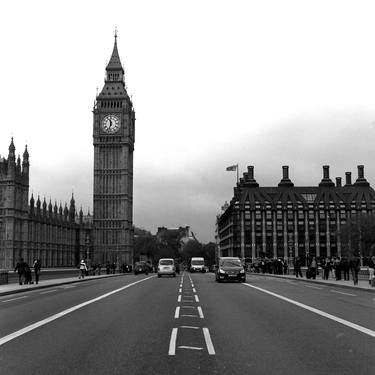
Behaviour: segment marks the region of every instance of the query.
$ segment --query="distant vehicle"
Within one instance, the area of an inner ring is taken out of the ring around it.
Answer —
[[[152,267],[148,263],[144,261],[139,261],[141,262],[136,262],[134,268],[134,274],[136,275],[140,273],[144,273],[147,274],[150,272],[152,272]]]
[[[219,260],[215,275],[217,282],[234,280],[232,281],[245,282],[246,280],[246,274],[240,259],[237,257],[220,257]]]
[[[159,260],[157,271],[158,275],[159,278],[164,275],[170,275],[174,277],[176,276],[176,268],[175,266],[174,259],[170,258],[163,258]]]
[[[206,271],[205,262],[203,257],[193,257],[191,258],[190,267],[190,272],[200,272],[205,273]]]

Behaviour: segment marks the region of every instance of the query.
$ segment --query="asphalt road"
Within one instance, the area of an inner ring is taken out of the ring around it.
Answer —
[[[375,305],[374,294],[365,291],[344,289],[268,277],[248,276],[247,283],[216,283],[213,274],[186,274],[175,277],[158,278],[153,275],[130,275],[32,291],[0,297],[0,374],[237,374],[341,374],[373,374],[375,367]]]

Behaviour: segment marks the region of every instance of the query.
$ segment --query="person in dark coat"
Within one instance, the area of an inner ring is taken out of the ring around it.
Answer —
[[[19,280],[19,284],[21,285],[25,283],[26,283],[26,263],[23,258],[20,258],[19,262],[17,262],[14,272],[18,272]]]
[[[329,279],[329,275],[331,268],[331,262],[329,258],[327,257],[324,262],[322,268],[323,266],[323,278],[324,280],[328,280]]]
[[[294,263],[294,271],[295,275],[297,278],[300,277],[302,278],[302,274],[301,269],[302,263],[300,257],[296,257]]]
[[[352,275],[354,285],[358,285],[358,274],[360,270],[360,256],[359,258],[358,254],[354,254],[351,258],[349,262],[350,268]]]
[[[33,265],[35,277],[35,283],[38,284],[39,280],[40,273],[41,269],[41,263],[39,259],[35,259]]]
[[[346,257],[342,257],[341,260],[341,266],[343,273],[344,280],[348,281],[349,279],[349,274],[350,268],[349,261]]]

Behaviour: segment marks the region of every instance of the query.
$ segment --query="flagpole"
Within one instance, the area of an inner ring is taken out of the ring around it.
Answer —
[[[236,170],[237,168],[237,185],[239,182],[239,165],[237,163],[236,167],[237,166]]]

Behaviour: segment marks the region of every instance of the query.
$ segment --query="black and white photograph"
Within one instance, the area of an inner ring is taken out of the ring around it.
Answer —
[[[0,375],[202,375],[373,375],[375,368],[375,2],[368,0],[138,0],[76,1],[19,0],[0,3]]]

